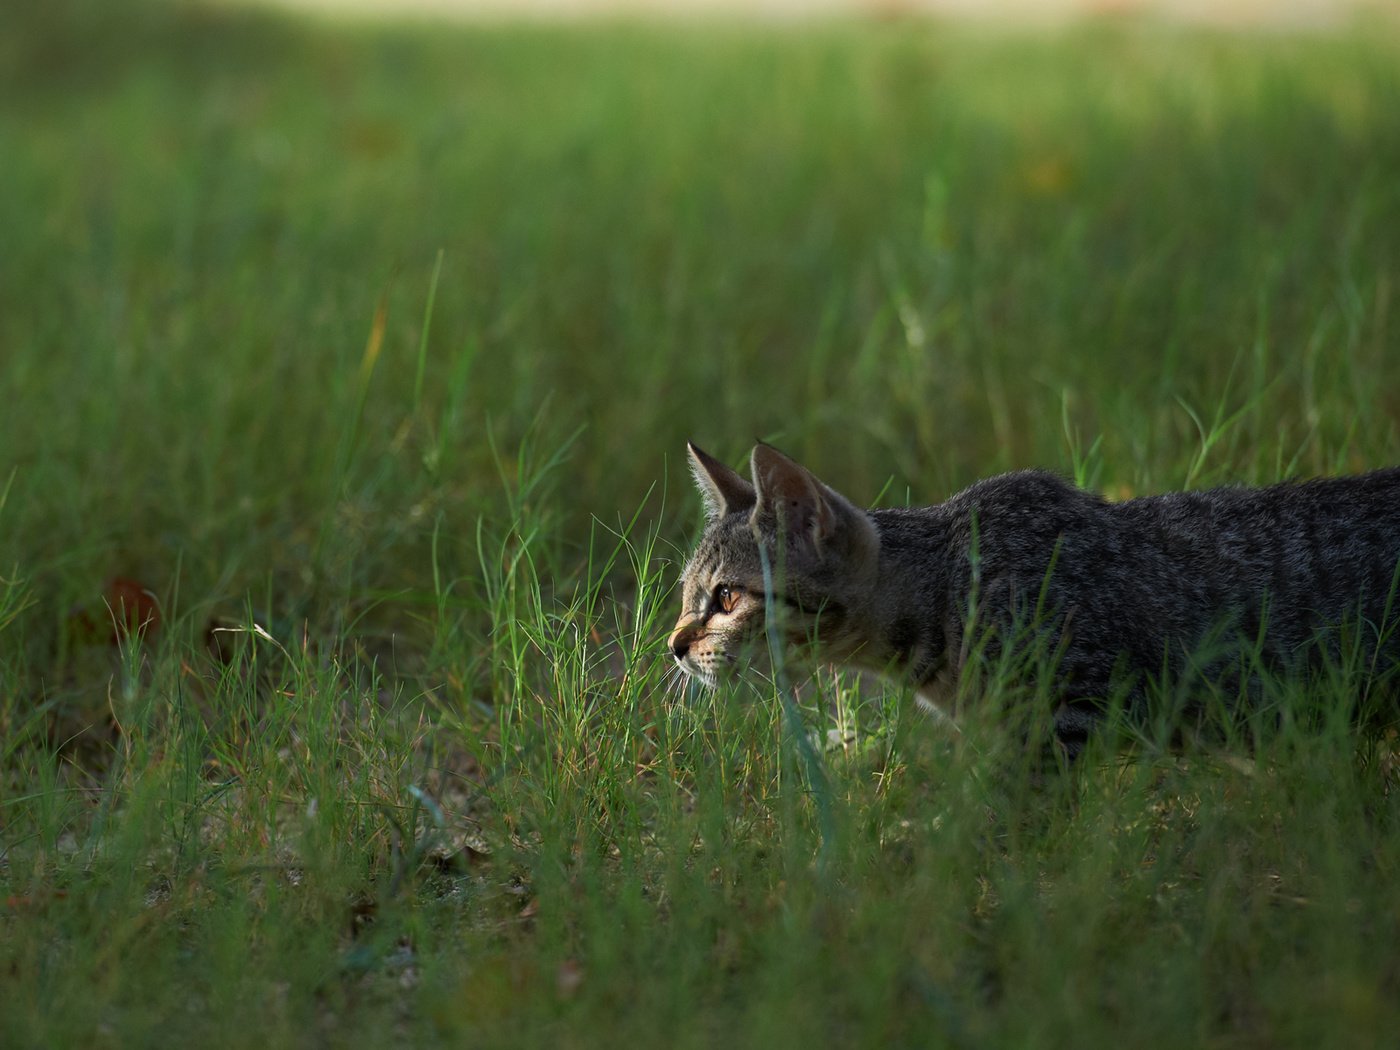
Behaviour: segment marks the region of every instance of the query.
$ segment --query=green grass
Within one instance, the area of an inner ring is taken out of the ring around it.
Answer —
[[[736,460],[757,436],[776,441],[857,500],[932,501],[986,473],[1039,463],[1115,495],[1400,463],[1400,36],[1383,22],[1336,34],[1231,36],[1112,22],[1032,36],[906,22],[734,28],[627,26],[347,29],[251,15],[70,1],[13,19],[0,53],[0,717],[0,1045],[455,1045],[1384,1046],[1400,1028],[1400,818],[1389,745],[1334,718],[1241,741],[1096,759],[1046,783],[1024,776],[994,718],[955,734],[914,712],[904,695],[825,674],[799,690],[803,727],[823,749],[814,767],[775,697],[737,689],[709,697],[667,695],[661,643],[677,608],[671,586],[699,520],[681,453],[688,436]],[[160,624],[109,643],[110,604],[145,586],[158,597]],[[1284,701],[1347,708],[1358,684],[1347,674],[1287,691]]]

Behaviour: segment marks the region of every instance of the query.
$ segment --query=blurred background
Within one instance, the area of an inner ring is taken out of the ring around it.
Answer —
[[[421,595],[436,573],[479,583],[478,527],[533,507],[553,579],[583,573],[597,523],[650,522],[680,551],[697,518],[680,452],[690,438],[737,463],[757,436],[779,443],[860,501],[932,501],[984,474],[1039,463],[1116,494],[1363,467],[1399,459],[1400,375],[1393,306],[1400,239],[1400,47],[1392,5],[1332,2],[986,2],[759,4],[289,0],[280,4],[61,0],[12,10],[0,47],[2,369],[13,411],[1,418],[7,548],[44,599],[34,638],[62,638],[64,609],[98,600],[105,579],[128,578],[191,602],[192,631],[256,593],[287,622],[400,622],[391,594]]]
[[[927,15],[999,19],[1024,23],[1087,16],[1146,15],[1211,23],[1244,25],[1327,24],[1342,20],[1360,10],[1395,10],[1393,0],[1147,0],[271,0],[289,6],[332,13],[369,14],[380,17],[406,14],[458,17],[515,15],[582,17],[593,15],[709,15],[795,18],[836,15],[886,17]]]

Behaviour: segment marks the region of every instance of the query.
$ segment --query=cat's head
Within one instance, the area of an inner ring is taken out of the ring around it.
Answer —
[[[862,627],[874,584],[879,552],[879,536],[871,518],[786,455],[761,443],[751,453],[752,482],[690,443],[688,449],[693,473],[707,509],[708,524],[682,576],[683,611],[668,642],[673,656],[685,672],[711,686],[766,651],[765,630],[771,608],[784,643],[801,653],[818,644],[830,655],[850,655],[864,639]],[[765,565],[772,594],[765,596]]]

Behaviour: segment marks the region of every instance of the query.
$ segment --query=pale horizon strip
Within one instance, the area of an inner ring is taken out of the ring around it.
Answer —
[[[763,20],[786,20],[851,16],[885,18],[920,15],[1036,24],[1094,17],[1145,16],[1169,21],[1242,27],[1304,28],[1337,26],[1362,15],[1400,16],[1400,0],[244,0],[336,17],[478,20],[523,19],[583,19],[612,16],[753,18]]]

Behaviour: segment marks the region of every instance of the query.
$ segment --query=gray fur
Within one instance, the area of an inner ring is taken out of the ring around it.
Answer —
[[[798,652],[818,641],[825,657],[902,677],[924,698],[955,714],[972,642],[995,647],[1037,628],[1057,655],[1054,689],[1057,735],[1071,754],[1077,750],[1104,700],[1118,691],[1132,706],[1144,703],[1146,678],[1217,672],[1237,656],[1242,641],[1254,642],[1266,665],[1287,673],[1322,655],[1345,623],[1367,630],[1373,656],[1386,665],[1400,658],[1394,622],[1400,610],[1394,591],[1400,551],[1400,467],[1352,477],[1141,497],[1114,505],[1045,471],[1022,471],[983,480],[934,507],[861,511],[777,450],[761,445],[753,451],[753,485],[692,446],[697,476],[712,508],[709,522],[682,579],[684,610],[671,639],[672,652],[684,670],[710,683],[740,664],[764,630],[763,552],[780,570],[775,587],[785,638]],[[715,602],[720,586],[731,587],[729,612]],[[711,482],[706,468],[731,474]]]

